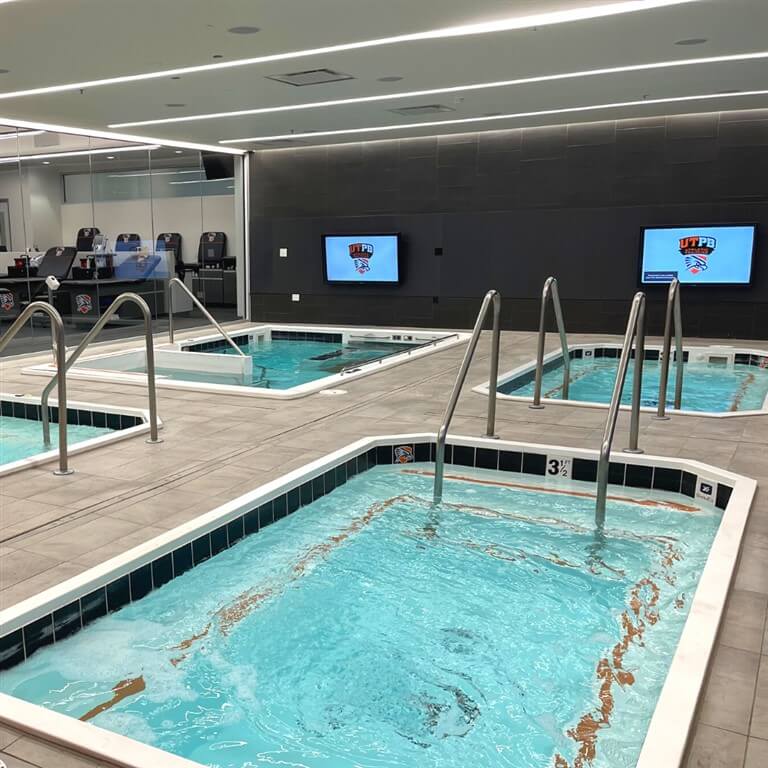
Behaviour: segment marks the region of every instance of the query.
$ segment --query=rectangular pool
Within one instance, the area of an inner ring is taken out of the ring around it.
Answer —
[[[690,348],[684,351],[684,370],[681,411],[702,414],[732,415],[761,413],[765,411],[768,394],[768,354],[730,348],[713,347],[709,348]],[[607,405],[610,401],[618,367],[620,348],[611,344],[598,347],[579,347],[571,349],[571,363],[568,402]],[[522,399],[533,398],[535,362],[499,377],[498,395]],[[658,404],[660,372],[659,349],[647,348],[643,369],[641,406],[655,411]],[[557,353],[546,357],[542,382],[542,398],[562,402],[563,366],[562,354]],[[631,404],[634,361],[631,359],[621,404]],[[674,361],[670,368],[667,392],[667,407],[671,410],[674,404],[675,365]],[[481,390],[487,392],[487,384]]]
[[[44,443],[39,399],[25,396],[0,395],[0,475],[48,461],[58,456],[58,410],[55,406],[51,408],[51,431],[52,445],[48,446]],[[74,454],[113,440],[148,431],[147,414],[139,410],[97,406],[70,402],[68,407],[67,430],[69,452]]]
[[[245,355],[240,355],[219,334],[154,347],[158,386],[276,398],[299,397],[355,379],[461,343],[469,334],[395,329],[380,329],[263,325],[232,333],[233,341]],[[135,349],[83,358],[72,369],[68,376],[137,384],[145,382],[146,362],[144,349]],[[49,372],[50,365],[28,368],[29,373]]]
[[[594,483],[546,476],[547,455],[463,446],[449,448],[444,500],[436,509],[431,503],[433,464],[413,462],[421,446],[402,446],[365,453],[319,474],[197,540],[60,610],[56,643],[27,654],[27,660],[0,673],[0,691],[199,763],[220,768],[278,765],[349,768],[433,766],[443,768],[635,767],[731,490],[715,482],[702,501],[697,476],[675,468],[632,473],[622,464],[621,485],[611,486],[605,535],[594,533]],[[592,472],[592,459],[567,459],[575,475]],[[27,644],[35,647],[39,621]]]

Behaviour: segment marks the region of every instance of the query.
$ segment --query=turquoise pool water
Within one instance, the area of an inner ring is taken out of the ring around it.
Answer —
[[[158,368],[157,373],[171,379],[275,389],[287,389],[339,373],[345,367],[374,361],[396,352],[406,350],[415,345],[392,342],[357,342],[349,344],[311,341],[284,340],[278,339],[240,345],[241,349],[253,359],[252,377],[247,382],[237,375],[181,371],[176,369]],[[227,345],[221,349],[216,349],[216,354],[238,354]],[[145,368],[136,368],[133,372],[143,372]]]
[[[535,768],[573,766],[579,754],[594,748],[593,768],[630,768],[634,765],[722,513],[677,494],[612,487],[604,540],[594,537],[592,484],[554,484],[545,478],[448,466],[444,504],[431,509],[432,465],[414,463],[406,468],[378,467],[200,565],[143,598],[0,675],[2,691],[216,768],[299,765],[308,768]],[[592,741],[589,720],[600,723]]]
[[[43,453],[52,449],[44,446],[41,422],[27,419],[5,416],[0,416],[0,466]],[[109,428],[73,425],[68,425],[68,440],[71,445],[112,432]],[[54,448],[58,447],[57,424],[51,424],[51,432]]]
[[[686,363],[684,367],[682,410],[704,412],[730,412],[761,409],[768,392],[768,370],[745,364],[737,364],[727,367],[704,363]],[[575,359],[571,361],[570,400],[609,404],[619,361],[614,358],[594,359]],[[646,360],[643,365],[642,406],[656,407],[658,403],[660,368],[659,362]],[[543,374],[542,397],[554,399],[562,399],[562,365]],[[499,393],[532,398],[535,384],[525,375],[498,386]],[[628,405],[631,401],[634,361],[631,360],[621,402]],[[673,407],[675,379],[675,367],[671,366],[667,391],[667,407]]]

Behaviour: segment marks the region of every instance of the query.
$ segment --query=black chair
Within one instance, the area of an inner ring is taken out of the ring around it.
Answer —
[[[5,245],[0,245],[0,253],[7,253],[8,251],[8,247]]]
[[[78,230],[76,241],[76,250],[80,252],[91,252],[95,235],[101,234],[100,230],[94,226],[89,228],[82,228]]]
[[[38,275],[44,278],[52,275],[61,280],[65,280],[68,276],[77,253],[76,247],[52,247],[47,250],[38,266]]]
[[[198,252],[198,266],[204,268],[221,268],[226,258],[227,250],[227,237],[225,232],[206,232],[201,235]]]
[[[174,255],[174,267],[176,275],[183,281],[186,272],[192,272],[196,274],[200,271],[198,264],[187,264],[183,261],[182,252],[182,237],[180,233],[162,233],[157,236],[155,253],[160,254],[169,251],[173,251]]]
[[[135,233],[121,233],[116,238],[114,250],[116,253],[123,252],[134,252],[140,249],[142,245],[142,243],[140,235]]]

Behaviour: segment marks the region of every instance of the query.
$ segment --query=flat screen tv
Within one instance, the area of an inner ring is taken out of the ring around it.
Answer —
[[[323,261],[325,281],[330,284],[343,284],[398,285],[401,280],[400,255],[400,233],[366,234],[323,235]]]
[[[681,284],[705,286],[751,285],[757,226],[750,224],[729,224],[725,225],[645,227],[641,236],[640,279],[642,285],[659,284],[669,284],[676,276]]]

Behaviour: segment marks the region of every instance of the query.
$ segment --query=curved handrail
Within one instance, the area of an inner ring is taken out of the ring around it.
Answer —
[[[533,401],[529,408],[540,409],[544,407],[541,403],[541,394],[543,374],[543,365],[546,331],[545,327],[547,300],[551,298],[560,339],[563,362],[563,372],[562,399],[568,399],[570,378],[570,357],[558,289],[558,281],[554,276],[550,276],[545,282],[542,293],[537,349],[537,360],[535,372],[535,383]]]
[[[59,312],[48,303],[41,301],[36,301],[27,305],[7,331],[0,339],[0,352],[2,352],[25,323],[27,319],[40,310],[49,316],[51,323],[51,329],[57,373],[58,384],[59,446],[59,468],[53,474],[62,475],[69,475],[74,471],[68,468],[67,421],[66,365],[65,361],[66,351],[63,322]],[[41,401],[41,417],[43,424],[45,444],[50,445],[49,416],[47,397],[45,402]]]
[[[499,359],[501,295],[497,290],[490,290],[485,295],[454,386],[437,434],[434,491],[433,500],[436,505],[442,500],[444,470],[445,444],[449,427],[478,342],[489,307],[493,302],[493,327],[488,411],[486,437],[495,437],[496,392],[497,386]]]
[[[117,297],[66,360],[63,367],[65,373],[70,369],[93,339],[97,336],[120,307],[127,302],[132,302],[138,306],[143,316],[145,333],[150,425],[150,439],[146,442],[153,443],[158,443],[162,442],[158,435],[154,353],[151,314],[149,307],[142,297],[134,293],[126,292]],[[61,371],[57,368],[57,373],[44,388],[41,399],[42,409],[44,438],[47,445],[50,441],[50,431],[47,404],[50,393],[57,381],[62,381]]]
[[[233,340],[217,321],[212,316],[188,288],[183,281],[178,278],[172,278],[168,284],[168,307],[169,329],[169,342],[174,344],[173,308],[173,286],[178,285],[185,292],[206,318],[217,330],[235,351],[243,357],[248,357]]]
[[[674,320],[676,359],[676,376],[674,400],[673,405],[674,409],[679,410],[681,406],[684,366],[684,355],[682,337],[682,328],[680,294],[680,281],[675,277],[670,284],[666,309],[664,336],[659,387],[659,392],[656,419],[668,419],[666,412],[666,400],[671,353],[671,340],[673,316]]]
[[[644,354],[645,303],[646,299],[644,292],[637,292],[634,297],[630,312],[602,441],[598,466],[597,481],[596,524],[599,530],[604,527],[607,496],[607,490],[611,449],[626,376],[631,354],[633,337],[636,341],[635,365],[631,417],[630,449],[637,449],[637,436],[639,421],[642,369]]]

